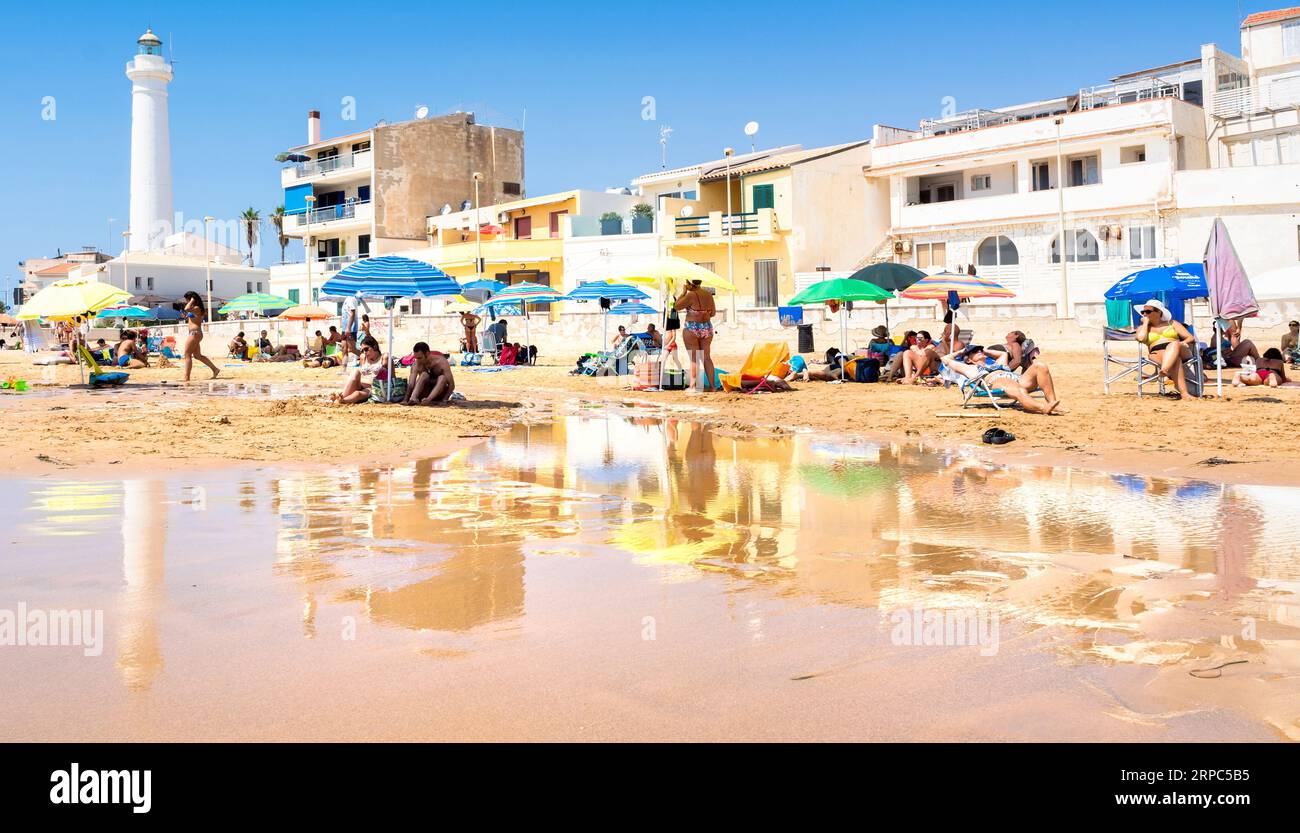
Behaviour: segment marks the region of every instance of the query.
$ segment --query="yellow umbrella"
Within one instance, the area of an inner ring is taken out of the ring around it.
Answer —
[[[608,279],[615,281],[663,286],[671,289],[684,285],[687,281],[700,280],[703,286],[733,292],[737,289],[728,281],[710,270],[679,257],[668,256],[637,261],[620,269]]]
[[[83,278],[69,278],[55,282],[39,292],[19,310],[17,318],[21,320],[33,320],[42,318],[52,320],[65,320],[80,316],[93,316],[105,308],[123,303],[133,297],[130,293],[109,284]]]
[[[463,295],[455,295],[446,304],[444,308],[446,312],[453,312],[472,311],[481,305],[480,304],[469,300]]]
[[[288,320],[301,320],[305,321],[325,319],[335,317],[336,313],[314,305],[295,305],[284,310],[276,318]]]

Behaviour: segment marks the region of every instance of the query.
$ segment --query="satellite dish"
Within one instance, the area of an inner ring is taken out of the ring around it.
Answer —
[[[429,106],[421,104],[416,107],[415,114],[415,119],[426,119],[429,114]]]
[[[382,127],[387,125],[387,121],[383,119],[382,119],[377,122],[375,126],[378,127]]]
[[[439,213],[444,216],[452,212],[452,207],[448,204],[444,204]]]
[[[755,136],[759,129],[759,124],[755,121],[749,121],[744,127],[744,133],[748,136]]]
[[[685,217],[690,217],[693,213],[693,206],[689,205],[684,205],[680,210],[680,216]]]

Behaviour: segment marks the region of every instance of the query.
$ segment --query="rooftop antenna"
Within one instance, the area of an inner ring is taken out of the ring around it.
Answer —
[[[744,128],[744,133],[751,138],[751,153],[756,152],[755,137],[759,129],[759,124],[755,121],[749,121]]]
[[[661,145],[661,168],[666,169],[666,157],[668,140],[670,136],[674,131],[670,126],[662,125],[659,131],[659,142]]]

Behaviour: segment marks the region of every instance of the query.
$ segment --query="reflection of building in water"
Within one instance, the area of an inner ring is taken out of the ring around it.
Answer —
[[[161,671],[163,664],[160,629],[158,619],[165,591],[165,556],[167,533],[165,490],[161,480],[129,480],[123,482],[122,530],[123,550],[122,556],[124,584],[118,616],[119,653],[116,665],[127,688],[136,692],[148,690]]]

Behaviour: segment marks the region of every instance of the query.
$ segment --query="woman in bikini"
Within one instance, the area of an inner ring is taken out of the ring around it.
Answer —
[[[701,280],[692,280],[674,303],[674,309],[685,313],[686,318],[682,332],[684,343],[689,354],[690,374],[690,389],[696,391],[702,361],[705,379],[704,391],[714,391],[715,372],[710,350],[714,333],[711,321],[716,314],[716,308],[712,294],[703,289]]]
[[[192,290],[184,294],[185,305],[182,312],[189,328],[184,347],[184,381],[190,381],[193,360],[197,359],[208,367],[212,373],[212,378],[217,378],[220,372],[213,362],[204,356],[201,351],[201,344],[203,336],[202,326],[206,318],[206,309],[198,294]]]
[[[1190,359],[1196,339],[1182,323],[1173,319],[1169,310],[1159,300],[1152,300],[1140,306],[1141,322],[1135,334],[1135,339],[1147,345],[1150,358],[1160,364],[1160,373],[1173,381],[1180,398],[1190,397],[1183,363]]]

